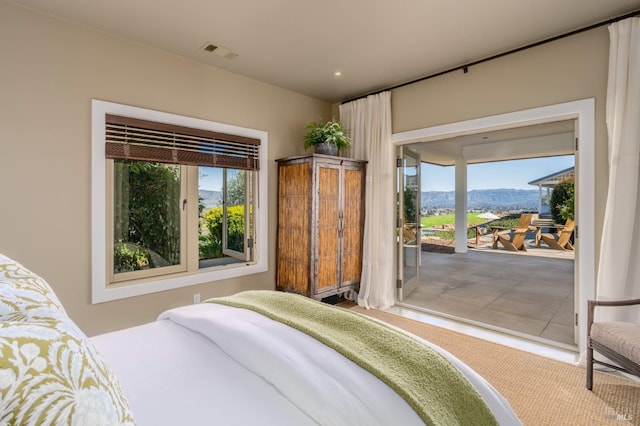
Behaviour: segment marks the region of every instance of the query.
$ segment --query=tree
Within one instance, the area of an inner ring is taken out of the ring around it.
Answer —
[[[569,219],[574,219],[574,209],[575,189],[574,187],[575,183],[573,177],[559,182],[554,188],[550,200],[550,209],[553,220],[557,223],[562,223]]]
[[[229,206],[244,205],[245,201],[245,170],[237,170],[235,175],[228,181],[227,186],[227,202]]]
[[[408,223],[415,223],[417,211],[416,210],[416,193],[413,189],[409,188],[405,188],[404,193],[404,221]]]
[[[115,197],[118,201],[115,211],[115,236],[117,245],[114,262],[116,271],[125,271],[139,268],[132,267],[132,258],[140,265],[160,266],[155,263],[178,264],[180,259],[180,185],[179,166],[148,162],[119,160],[114,163],[116,170],[116,178],[121,184],[115,185]],[[139,248],[132,248],[131,244]]]

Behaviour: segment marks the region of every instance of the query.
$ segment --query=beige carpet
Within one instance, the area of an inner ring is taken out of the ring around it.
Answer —
[[[585,389],[585,370],[579,367],[444,329],[389,313],[353,307],[357,311],[384,321],[413,333],[449,351],[474,369],[498,390],[509,402],[516,413],[525,425],[620,425],[629,424],[640,425],[640,385],[628,380],[601,372],[595,372],[593,393]]]

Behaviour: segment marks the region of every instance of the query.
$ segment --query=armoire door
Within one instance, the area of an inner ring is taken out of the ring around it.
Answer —
[[[317,253],[316,263],[317,285],[316,292],[317,294],[337,288],[339,284],[340,246],[340,214],[340,198],[341,194],[340,175],[340,165],[317,163],[317,204],[316,209],[317,219],[316,223],[317,229],[316,233],[317,241],[316,247]]]
[[[362,163],[354,165],[345,165],[343,171],[344,175],[342,180],[343,186],[343,190],[341,214],[341,230],[342,236],[341,240],[342,244],[341,251],[341,280],[340,285],[343,286],[360,282],[362,267],[362,238],[364,203],[364,172]]]
[[[312,203],[310,194],[311,184],[311,165],[307,162],[284,164],[279,165],[278,190],[277,273],[277,286],[297,293],[309,295],[311,279],[311,267],[310,214]]]

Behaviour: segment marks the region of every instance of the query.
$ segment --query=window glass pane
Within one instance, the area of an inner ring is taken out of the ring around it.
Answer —
[[[199,201],[199,268],[205,268],[252,260],[252,256],[246,256],[245,251],[246,215],[246,199],[253,199],[252,195],[247,193],[245,182],[245,175],[253,173],[235,169],[206,167],[202,166],[198,169],[199,181],[198,185]]]
[[[126,272],[164,267],[180,264],[181,197],[180,166],[166,164],[136,161],[114,160],[114,273]]]
[[[225,249],[240,253],[244,253],[245,231],[245,173],[243,170],[227,169],[226,172],[225,213],[226,232],[225,239]]]
[[[198,167],[199,220],[199,257],[201,268],[203,265],[203,261],[210,259],[217,259],[223,257],[222,250],[222,173],[223,169],[210,167]]]

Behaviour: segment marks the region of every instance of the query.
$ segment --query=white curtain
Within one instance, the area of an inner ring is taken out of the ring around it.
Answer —
[[[363,247],[363,265],[358,304],[366,308],[386,309],[394,303],[394,243],[395,239],[394,202],[395,197],[394,186],[395,158],[391,138],[391,92],[385,92],[340,105],[340,120],[349,133],[352,140],[351,154],[354,159],[368,160],[367,169],[365,195],[366,202]]]
[[[609,70],[606,109],[606,118],[609,141],[609,175],[608,190],[601,244],[597,286],[597,300],[604,300],[640,298],[640,132],[640,18],[630,18],[613,24],[609,26],[610,39]],[[600,308],[596,311],[598,320],[615,320],[640,322],[640,310]]]

